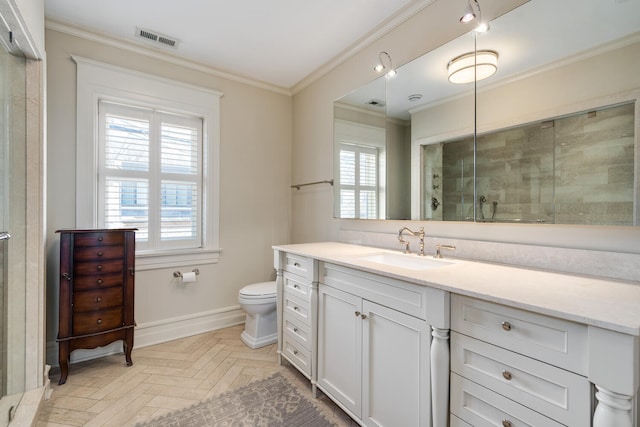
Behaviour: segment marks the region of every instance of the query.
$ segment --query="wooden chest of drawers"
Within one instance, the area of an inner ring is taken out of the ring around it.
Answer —
[[[61,372],[59,384],[64,384],[67,378],[70,353],[77,349],[89,349],[107,345],[118,340],[122,340],[127,367],[132,364],[131,351],[133,347],[134,315],[135,234],[135,229],[57,230],[60,235],[59,319],[58,341],[59,345],[59,361]]]

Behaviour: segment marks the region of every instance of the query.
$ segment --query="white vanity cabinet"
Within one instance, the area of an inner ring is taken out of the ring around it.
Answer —
[[[457,417],[476,427],[501,425],[505,427],[526,426],[565,426],[582,427],[591,425],[592,409],[594,403],[592,386],[588,378],[592,361],[589,352],[589,328],[585,325],[485,301],[458,295],[451,296],[451,395],[450,406],[452,417]],[[608,422],[601,425],[611,426],[631,425]]]
[[[317,289],[317,260],[284,252],[276,252],[275,262],[278,273],[277,283],[278,295],[278,355],[286,359],[310,380],[315,388],[316,342],[315,335],[316,325]]]
[[[318,386],[352,416],[367,426],[429,426],[431,421],[430,356],[431,327],[428,318],[429,304],[440,304],[439,308],[430,314],[442,316],[438,322],[445,322],[443,307],[448,301],[448,293],[328,263],[320,263],[318,325]]]

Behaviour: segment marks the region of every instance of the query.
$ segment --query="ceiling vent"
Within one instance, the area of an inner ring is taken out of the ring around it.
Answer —
[[[136,36],[154,44],[158,44],[164,46],[173,48],[177,48],[179,42],[175,39],[158,33],[150,30],[144,29],[137,27],[136,30]]]

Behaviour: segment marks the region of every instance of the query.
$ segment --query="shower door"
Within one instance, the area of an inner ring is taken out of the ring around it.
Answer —
[[[26,155],[26,61],[24,57],[12,55],[0,46],[0,427],[5,426],[15,412],[25,388],[25,377],[26,333],[25,324],[26,290],[25,286],[27,266],[26,247]]]

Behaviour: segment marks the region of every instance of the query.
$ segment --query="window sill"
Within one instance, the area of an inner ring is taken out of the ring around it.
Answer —
[[[136,252],[136,271],[152,270],[185,266],[208,264],[214,264],[218,262],[222,248],[216,249],[194,250],[187,250],[164,252]]]

